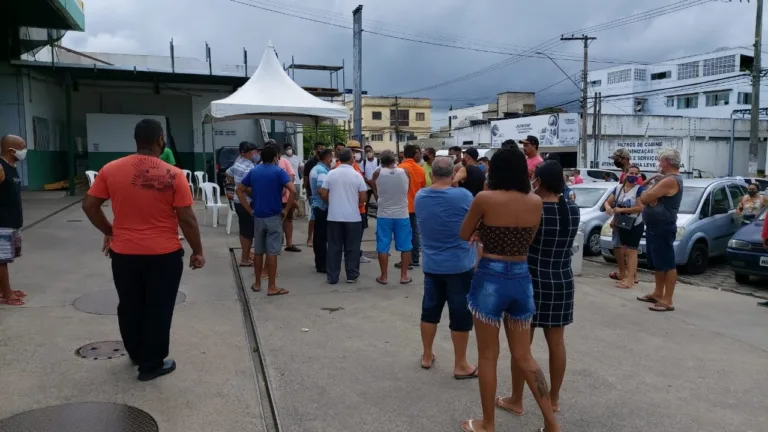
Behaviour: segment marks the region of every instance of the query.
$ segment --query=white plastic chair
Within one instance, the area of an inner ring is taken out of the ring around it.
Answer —
[[[188,182],[193,197],[194,199],[195,193],[193,183],[193,176],[191,171],[182,169],[183,174],[184,172],[185,177]]]
[[[202,196],[204,191],[202,185],[207,182],[208,179],[207,174],[202,171],[195,171],[194,173],[196,181],[197,193],[197,194],[193,193],[193,198],[194,198],[198,195]]]
[[[228,199],[228,206],[227,219],[226,232],[228,236],[231,232],[231,227],[234,213],[235,214],[236,213],[234,204],[234,200]]]
[[[98,174],[96,171],[90,170],[86,170],[85,173],[87,177],[89,185],[89,187],[92,187],[93,183],[94,183],[95,179]]]
[[[202,183],[203,199],[205,205],[204,226],[207,222],[207,216],[209,208],[212,212],[213,227],[218,227],[218,220],[219,208],[228,207],[228,204],[221,203],[221,192],[219,187],[217,184],[209,182]]]

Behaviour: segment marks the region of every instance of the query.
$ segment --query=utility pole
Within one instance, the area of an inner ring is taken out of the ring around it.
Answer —
[[[581,155],[581,163],[585,168],[587,164],[587,140],[588,94],[588,48],[591,41],[596,40],[596,37],[590,37],[586,35],[582,35],[578,37],[573,35],[570,37],[561,37],[561,41],[572,41],[579,40],[583,42],[584,55],[583,58],[582,85],[582,116],[581,139],[580,151]]]
[[[592,125],[593,147],[593,151],[592,166],[584,165],[584,167],[589,168],[597,168],[593,165],[598,159],[593,155],[597,155],[597,148],[598,144],[597,137],[598,107],[599,93],[595,93],[593,100],[593,114]]]
[[[754,58],[752,76],[752,100],[750,120],[750,140],[751,144],[757,146],[759,139],[759,123],[760,117],[759,113],[760,105],[760,89],[762,68],[761,67],[761,48],[763,5],[763,0],[757,0],[757,10],[755,31],[754,52]]]
[[[395,113],[394,117],[395,129],[396,151],[396,155],[399,159],[400,149],[400,144],[399,140],[400,134],[400,129],[399,124],[400,126],[399,113],[399,103],[398,96],[395,96]]]
[[[353,84],[354,88],[353,93],[353,135],[354,139],[362,143],[362,49],[362,12],[363,6],[360,5],[353,10]]]

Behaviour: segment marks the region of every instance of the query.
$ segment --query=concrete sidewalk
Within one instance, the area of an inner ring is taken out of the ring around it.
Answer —
[[[10,266],[12,287],[29,293],[26,307],[0,307],[0,419],[31,409],[71,402],[104,401],[131,405],[146,411],[156,419],[162,431],[265,431],[252,357],[233,275],[229,250],[223,228],[203,228],[207,267],[197,271],[185,270],[180,288],[188,297],[175,311],[171,342],[171,357],[178,361],[178,371],[148,383],[140,383],[127,358],[108,360],[87,360],[76,357],[73,352],[80,346],[97,341],[120,340],[116,315],[90,315],[75,309],[71,303],[80,296],[97,290],[114,290],[109,260],[100,253],[101,235],[91,225],[77,205],[46,220],[24,232],[23,257]]]
[[[647,282],[632,291],[617,290],[602,274],[605,268],[590,269],[588,264],[584,277],[578,278],[575,322],[567,331],[569,363],[562,394],[560,418],[564,431],[580,432],[711,431],[764,431],[768,417],[764,402],[768,393],[764,383],[768,353],[768,313],[748,297],[685,285],[678,288],[676,313],[654,314],[634,298],[652,288]],[[459,431],[459,421],[481,414],[477,381],[457,381],[452,378],[453,356],[445,311],[435,347],[437,362],[429,372],[418,367],[421,348],[419,321],[424,276],[419,268],[413,271],[414,284],[381,286],[375,282],[379,264],[361,264],[362,276],[356,284],[326,285],[323,275],[314,273],[310,249],[298,254],[282,253],[278,286],[292,290],[289,295],[268,298],[262,293],[249,295],[256,313],[256,325],[267,360],[283,429],[288,432],[327,431]],[[497,430],[535,430],[543,424],[535,402],[526,389],[526,415],[521,418],[497,411]],[[504,342],[498,368],[499,395],[510,391],[509,353]],[[537,333],[533,354],[547,372],[547,354],[541,333]],[[296,238],[304,240],[306,222],[299,222]],[[476,359],[475,336],[471,336],[470,359]],[[250,270],[242,276],[247,287],[253,282]],[[374,251],[374,243],[364,241],[363,250]],[[391,267],[390,280],[397,281],[395,269]],[[393,252],[390,267],[398,258]]]

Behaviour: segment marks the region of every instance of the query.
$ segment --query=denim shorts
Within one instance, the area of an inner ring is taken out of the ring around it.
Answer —
[[[647,224],[645,230],[646,237],[647,259],[648,266],[658,272],[666,272],[676,269],[676,261],[674,247],[674,243],[677,231],[677,228],[675,224],[661,226],[657,225]]]
[[[409,218],[377,218],[376,235],[377,253],[382,254],[389,253],[393,237],[394,235],[395,247],[396,251],[401,252],[408,252],[412,250],[412,235],[411,226]]]
[[[449,329],[456,332],[470,332],[473,326],[472,315],[467,306],[467,298],[475,271],[471,269],[465,272],[456,274],[442,274],[424,273],[424,293],[422,307],[421,321],[426,323],[439,324],[445,303],[448,302],[449,316]]]
[[[532,283],[527,261],[505,261],[486,258],[482,258],[479,262],[472,282],[470,292],[467,298],[468,306],[473,315],[483,322],[500,327],[505,317],[519,323],[524,327],[528,327],[535,313],[535,307]]]

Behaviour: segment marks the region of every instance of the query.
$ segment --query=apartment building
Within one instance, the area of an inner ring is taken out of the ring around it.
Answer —
[[[599,91],[603,96],[602,114],[661,115],[712,118],[729,118],[734,109],[749,109],[752,99],[751,81],[749,74],[754,61],[751,49],[743,48],[723,48],[713,52],[644,65],[630,64],[589,72],[589,92],[591,97]],[[768,97],[768,92],[761,90],[761,99]]]
[[[431,100],[423,98],[401,98],[374,96],[362,96],[362,131],[366,143],[371,145],[378,152],[387,149],[396,151],[396,144],[399,132],[399,141],[402,147],[409,141],[420,139],[429,138],[431,127]],[[353,100],[347,100],[345,104],[350,112],[350,125],[352,122],[352,116],[354,104]]]

